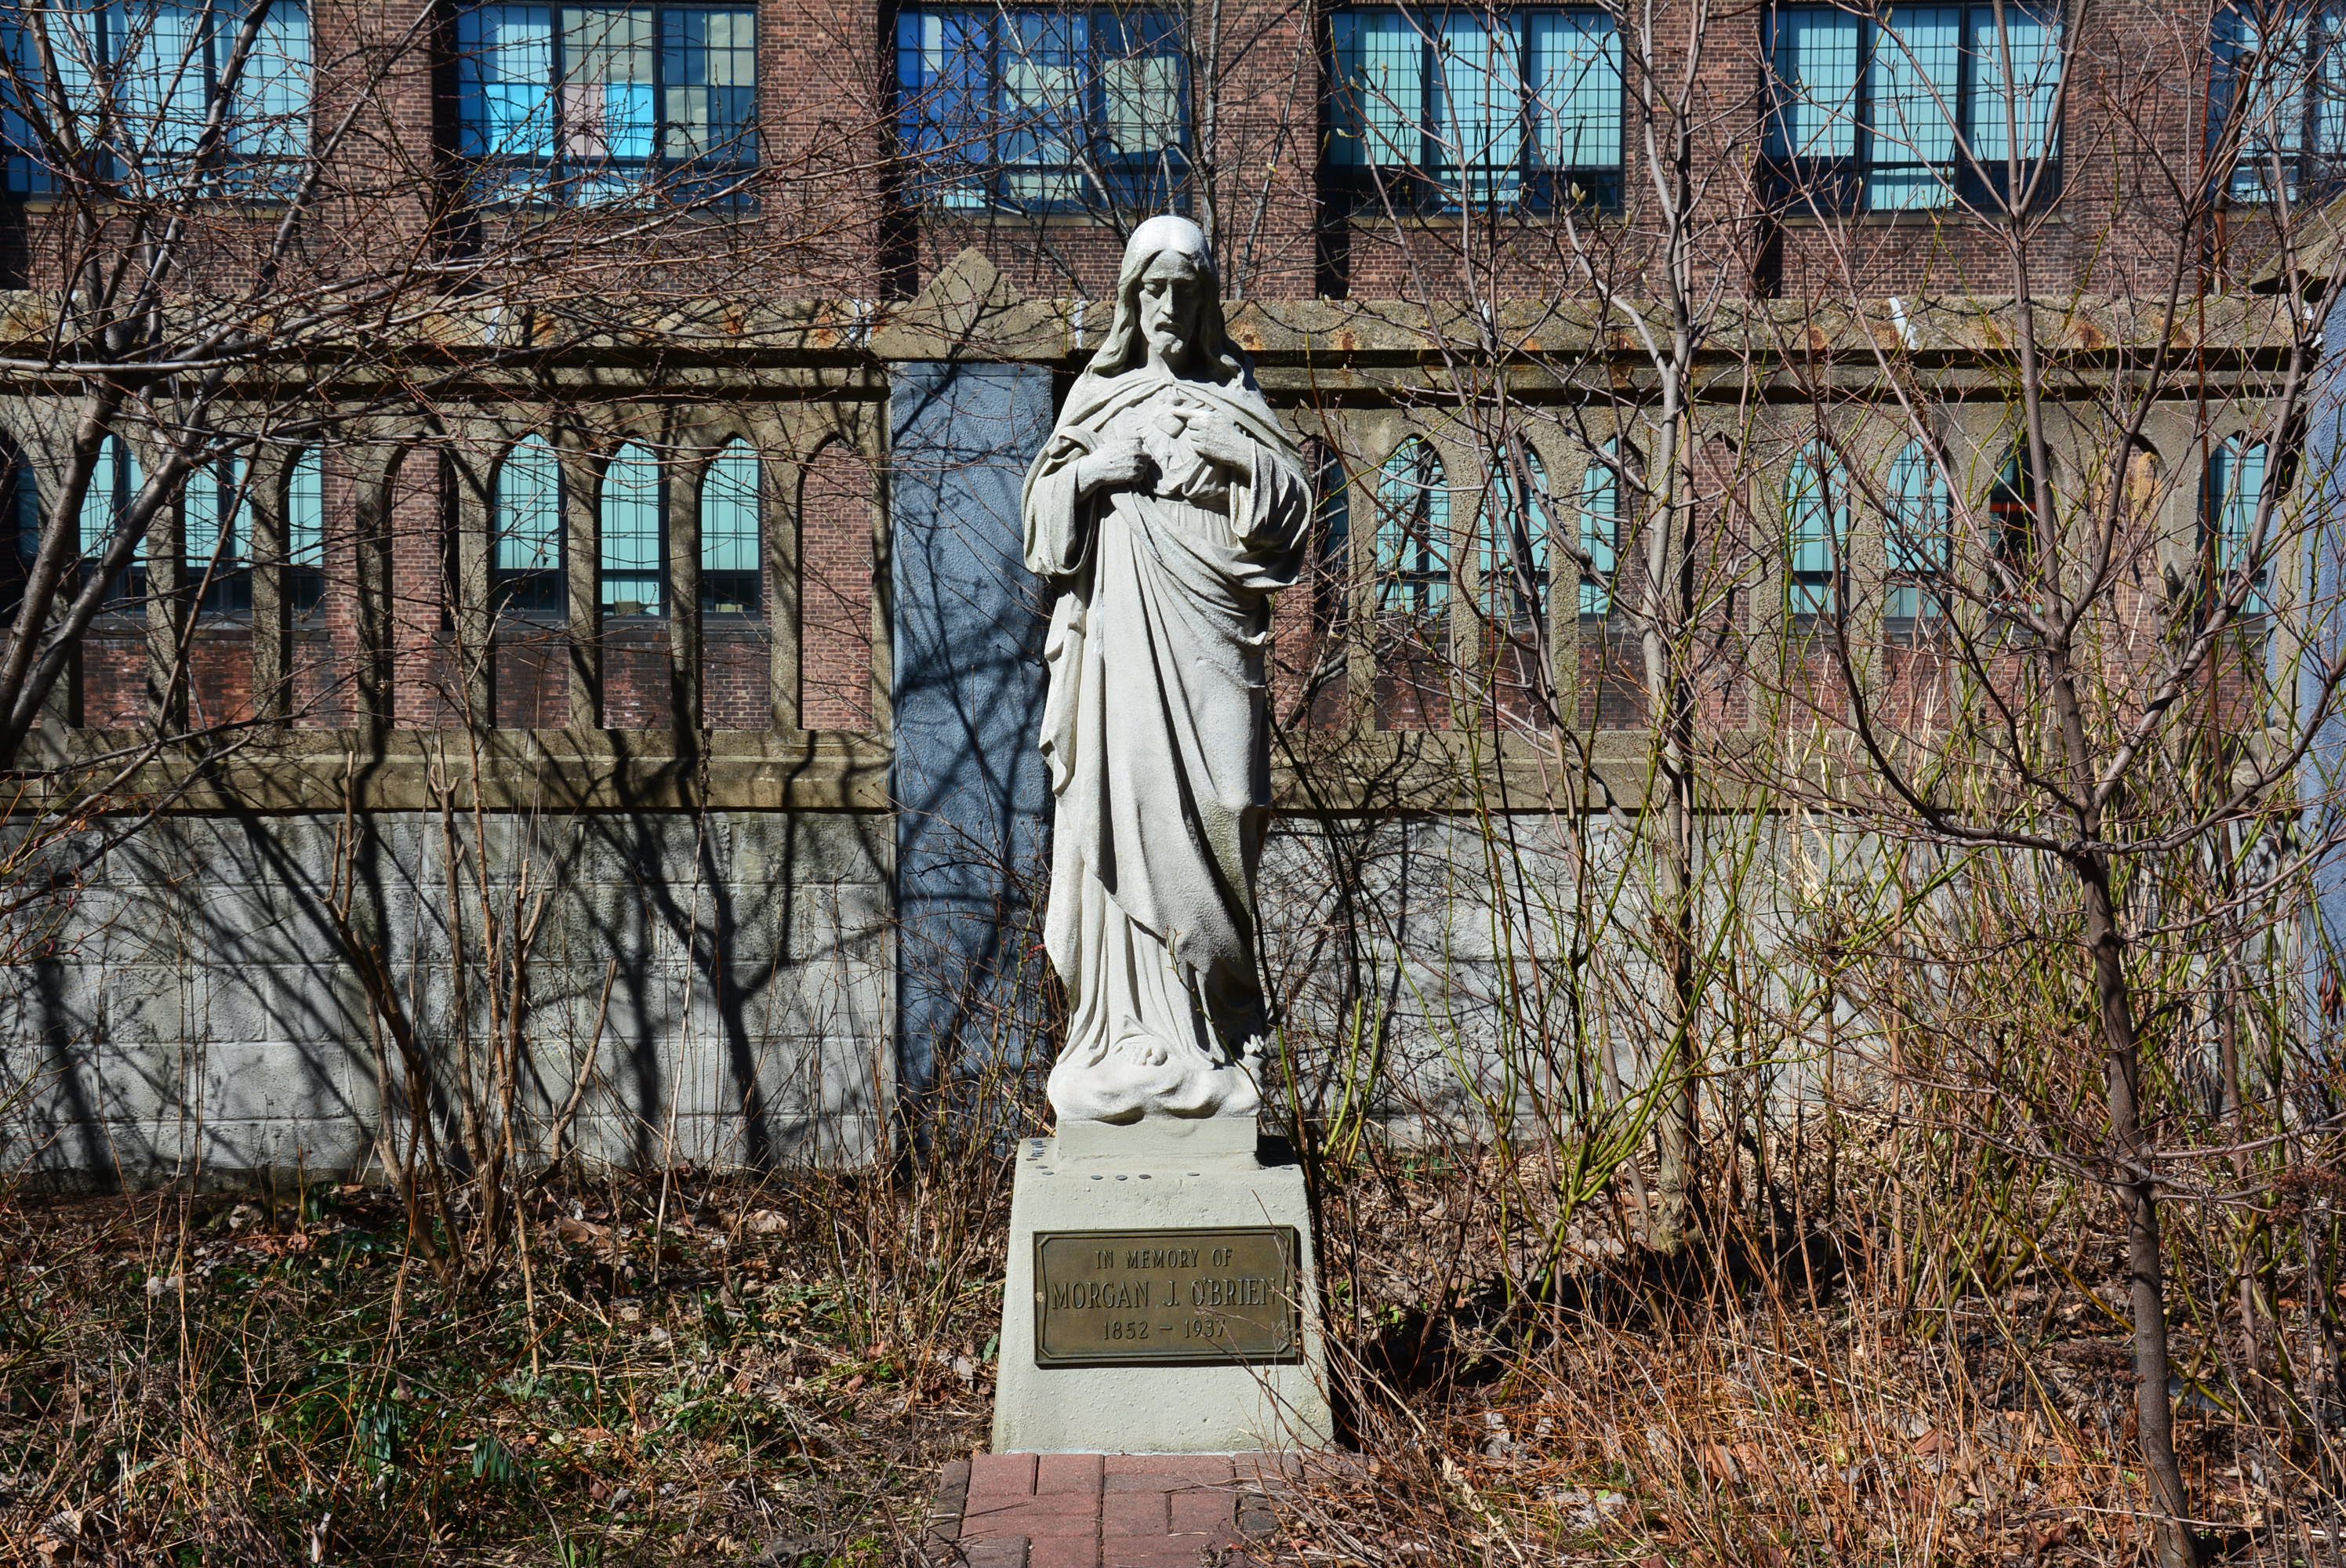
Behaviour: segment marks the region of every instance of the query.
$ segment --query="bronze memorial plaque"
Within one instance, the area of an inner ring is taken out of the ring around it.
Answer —
[[[1296,1287],[1297,1231],[1290,1227],[1041,1232],[1035,1237],[1035,1359],[1037,1366],[1209,1362],[1290,1363],[1300,1359],[1300,1313]]]

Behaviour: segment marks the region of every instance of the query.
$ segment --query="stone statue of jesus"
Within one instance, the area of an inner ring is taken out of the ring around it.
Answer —
[[[1025,561],[1058,590],[1046,647],[1049,688],[1041,737],[1056,806],[1046,943],[1071,1006],[1067,1040],[1049,1077],[1048,1095],[1060,1122],[1253,1115],[1269,1020],[1258,959],[1254,884],[1270,804],[1264,667],[1271,594],[1295,579],[1311,505],[1305,467],[1226,333],[1211,245],[1195,223],[1160,215],[1134,231],[1120,267],[1113,323],[1025,481]]]

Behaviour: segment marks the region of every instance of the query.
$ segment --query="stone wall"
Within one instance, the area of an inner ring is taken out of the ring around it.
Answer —
[[[578,1087],[569,1142],[588,1156],[637,1164],[859,1160],[875,1149],[892,1082],[891,827],[887,815],[854,811],[502,813],[481,820],[390,810],[357,819],[358,837],[332,815],[164,816],[107,848],[89,839],[80,887],[19,931],[24,960],[1,972],[0,1167],[124,1180],[357,1172],[372,1159],[386,1066],[401,1105],[388,1014],[407,1015],[444,1072],[488,1050],[495,986],[484,931],[536,927],[529,952],[524,1105],[533,1132],[545,1138]],[[381,951],[393,1003],[372,1002],[360,954]]]

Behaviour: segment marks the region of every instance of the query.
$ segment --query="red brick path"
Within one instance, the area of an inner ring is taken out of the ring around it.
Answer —
[[[970,1461],[956,1540],[946,1545],[941,1560],[972,1568],[1189,1568],[1253,1561],[1243,1549],[1271,1528],[1263,1495],[1290,1471],[1292,1462],[1275,1456],[1139,1456],[987,1454]],[[956,1532],[949,1520],[941,1532],[950,1541]],[[947,1493],[960,1477],[949,1476]]]

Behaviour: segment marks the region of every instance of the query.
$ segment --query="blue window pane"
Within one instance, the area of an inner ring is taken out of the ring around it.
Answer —
[[[296,160],[309,146],[310,46],[307,12],[299,0],[276,0],[258,21],[256,41],[241,63],[235,56],[247,14],[238,7],[196,0],[115,0],[102,5],[22,5],[9,7],[5,25],[5,46],[15,70],[0,107],[0,131],[8,145],[8,192],[20,196],[63,188],[56,160],[74,148],[70,184],[99,193],[118,185],[133,195],[172,195],[219,174],[195,167],[211,106],[223,91],[230,96],[214,162],[227,164],[231,186],[245,188],[243,166],[259,159]]]
[[[663,69],[668,107],[662,120],[665,156],[678,160],[710,159],[741,166],[755,162],[755,12],[748,10],[671,10],[663,13]]]
[[[9,463],[9,497],[20,560],[30,563],[37,555],[41,545],[43,520],[37,478],[32,467],[18,455]]]
[[[704,613],[724,615],[756,615],[761,609],[760,488],[760,463],[754,453],[738,441],[727,446],[710,464],[702,483],[700,500],[701,604]]]
[[[2229,117],[2237,113],[2239,145],[2230,189],[2239,200],[2259,200],[2334,188],[2341,158],[2346,156],[2346,17],[2336,5],[2302,5],[2272,10],[2224,8],[2214,22],[2209,134],[2212,139],[2223,134]]]
[[[297,164],[309,147],[312,60],[309,18],[305,7],[290,0],[279,0],[269,5],[238,78],[229,132],[231,151],[240,158],[283,166]],[[236,35],[232,28],[228,35],[231,46]]]
[[[1961,10],[1951,7],[1900,7],[1888,13],[1886,25],[1876,29],[1869,71],[1871,154],[1866,196],[1871,209],[1892,210],[1943,207],[1953,202],[1952,168],[1956,153],[1955,120],[1961,100]]]
[[[1000,204],[1025,211],[1086,210],[1103,204],[1157,209],[1170,204],[1185,173],[1188,152],[1188,82],[1178,15],[1169,11],[939,7],[900,12],[897,24],[897,122],[911,182],[922,201],[948,208],[974,209]]]
[[[2058,23],[2014,3],[1999,7],[1974,5],[1969,12],[1968,46],[1973,58],[1975,83],[1968,130],[1974,158],[1984,166],[2004,162],[2015,156],[2024,162],[2041,159],[2050,155],[2054,130],[2053,113],[2063,65]]]
[[[645,447],[631,443],[621,448],[604,472],[598,522],[601,538],[600,602],[606,615],[658,615],[664,613],[666,572],[660,468],[657,458]]]
[[[1503,23],[1495,28],[1483,17],[1455,14],[1443,17],[1434,39],[1437,59],[1434,134],[1436,168],[1448,172],[1465,200],[1509,200],[1515,196],[1520,174],[1525,104],[1520,68],[1522,43],[1514,26]]]
[[[1015,206],[1078,205],[1085,195],[1082,173],[1076,166],[1086,124],[1083,68],[1088,46],[1088,18],[1084,15],[1027,13],[1015,14],[1002,40],[999,154],[1004,168],[1002,193]]]
[[[1770,150],[1777,156],[1805,159],[1853,158],[1856,154],[1857,123],[1856,110],[1862,24],[1855,15],[1824,7],[1785,7],[1773,14],[1770,60],[1778,98],[1769,128]]]
[[[984,14],[951,11],[923,11],[901,13],[898,19],[899,116],[903,151],[913,159],[914,175],[926,199],[948,207],[982,208],[989,199],[984,171],[994,161],[990,111],[991,28]]]
[[[744,174],[756,165],[756,11],[741,6],[481,5],[458,13],[458,148],[475,167],[476,188],[487,199],[632,204],[655,198],[737,200],[748,195]]]
[[[1427,96],[1424,60],[1428,40],[1417,19],[1395,8],[1341,11],[1333,19],[1335,45],[1343,89],[1332,151],[1336,161],[1362,166],[1413,167],[1422,160]]]
[[[541,159],[552,158],[555,142],[553,8],[542,5],[488,5],[459,13],[457,35],[461,148],[467,157],[484,158],[517,158]]]
[[[1618,167],[1622,158],[1621,117],[1622,85],[1619,40],[1612,18],[1597,12],[1540,13],[1526,18],[1528,53],[1526,80],[1530,114],[1537,128],[1535,149],[1547,167],[1563,169]]]

